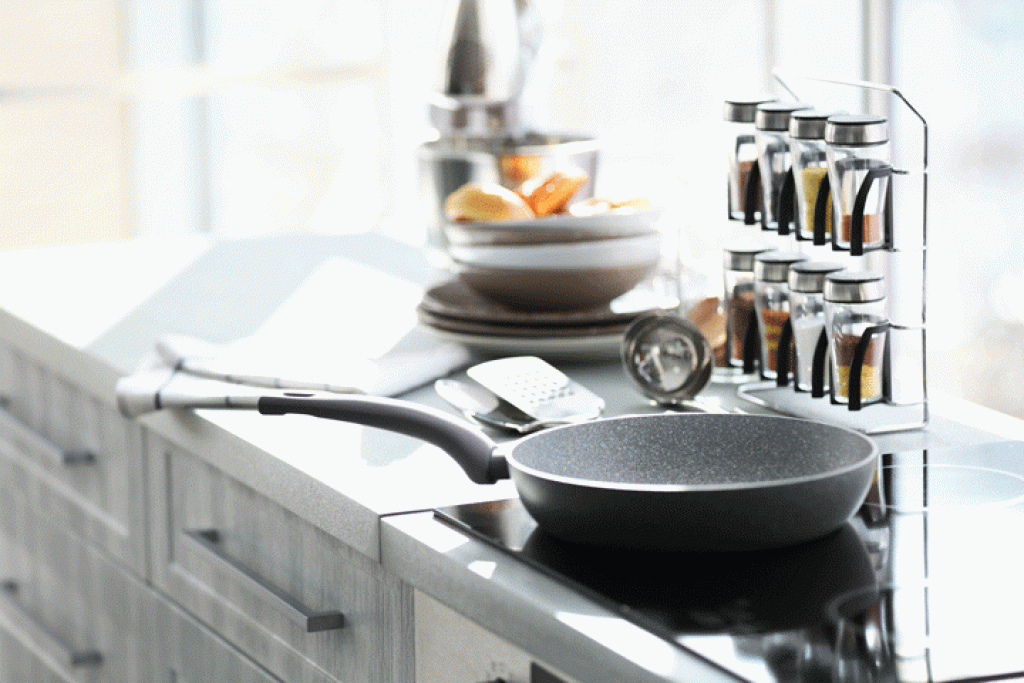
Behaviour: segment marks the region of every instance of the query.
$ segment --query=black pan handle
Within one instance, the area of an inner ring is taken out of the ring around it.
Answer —
[[[508,466],[504,457],[495,453],[496,443],[477,429],[439,410],[405,401],[386,398],[357,395],[330,397],[303,392],[286,392],[278,397],[273,395],[260,397],[256,405],[259,413],[269,415],[300,414],[358,424],[403,434],[426,441],[442,449],[459,464],[472,481],[482,484],[490,484],[509,477]]]

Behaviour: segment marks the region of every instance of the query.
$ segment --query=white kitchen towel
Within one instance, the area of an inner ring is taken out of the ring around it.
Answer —
[[[477,359],[465,346],[452,343],[440,343],[426,349],[388,352],[375,359],[323,359],[311,361],[308,357],[301,360],[287,354],[262,354],[262,358],[253,357],[243,344],[217,345],[178,335],[166,335],[156,342],[157,355],[163,364],[197,376],[251,386],[285,389],[299,389],[345,393],[359,392],[380,396],[398,396],[468,366]]]

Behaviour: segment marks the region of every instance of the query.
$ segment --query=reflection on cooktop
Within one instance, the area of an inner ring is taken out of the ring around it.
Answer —
[[[817,541],[788,548],[746,553],[679,553],[623,551],[569,544],[541,531],[517,499],[439,509],[437,517],[533,566],[674,644],[698,653],[750,681],[980,681],[1024,675],[1024,656],[1017,642],[1020,629],[1011,619],[1024,612],[1024,583],[1018,577],[1024,562],[1024,442],[1003,442],[975,447],[882,455],[877,482],[861,511],[836,533]]]

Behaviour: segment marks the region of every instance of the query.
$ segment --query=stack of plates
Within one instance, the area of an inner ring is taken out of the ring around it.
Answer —
[[[607,211],[589,216],[553,215],[528,220],[447,224],[445,231],[452,273],[465,284],[491,301],[525,310],[540,311],[581,311],[603,306],[637,286],[656,270],[662,256],[662,235],[657,226],[662,209]]]
[[[673,309],[677,302],[655,292],[652,288],[638,287],[604,305],[570,310],[524,310],[506,305],[481,295],[459,279],[428,288],[417,310],[420,322],[441,336],[482,351],[500,354],[527,354],[572,357],[579,356],[617,358],[625,328],[637,317],[650,312]]]

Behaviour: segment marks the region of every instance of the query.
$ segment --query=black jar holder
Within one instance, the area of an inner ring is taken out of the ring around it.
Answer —
[[[832,368],[826,332],[821,331],[812,362],[810,390],[798,388],[790,359],[795,344],[791,319],[784,325],[778,343],[776,377],[741,385],[738,395],[751,402],[782,412],[839,424],[870,433],[885,433],[923,428],[929,420],[925,376],[925,264],[927,208],[927,122],[899,91],[888,85],[793,76],[821,83],[884,92],[899,100],[919,120],[923,131],[922,164],[920,170],[899,170],[886,161],[870,158],[845,159],[863,176],[853,198],[848,225],[843,226],[840,216],[834,216],[831,234],[826,229],[827,213],[833,202],[829,175],[821,179],[814,207],[814,223],[811,237],[803,236],[795,221],[797,180],[791,167],[783,182],[778,204],[778,233],[815,246],[830,246],[833,251],[846,253],[855,260],[874,254],[872,263],[882,262],[886,277],[897,288],[890,300],[897,314],[861,332],[850,365],[845,402],[837,400],[835,382],[827,381]],[[870,344],[881,342],[881,399],[873,402],[862,400],[861,376]],[[881,209],[881,234],[866,235],[865,213],[870,193],[878,191],[877,183],[884,184],[883,194],[870,200]],[[759,188],[747,185],[744,223],[754,226]],[[897,222],[913,211],[918,197],[920,201],[920,220]],[[750,349],[746,356],[754,358],[759,337],[748,334]],[[795,99],[800,100],[776,70],[776,79]],[[901,308],[904,299],[911,301],[912,311]],[[921,288],[902,297],[904,287]]]

